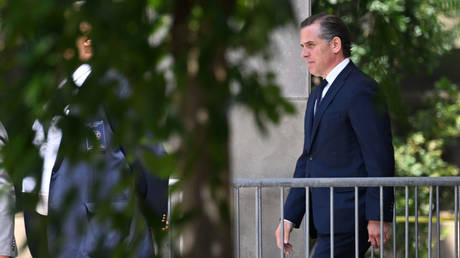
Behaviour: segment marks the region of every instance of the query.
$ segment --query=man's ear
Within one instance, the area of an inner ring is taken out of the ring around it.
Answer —
[[[331,40],[330,45],[330,46],[333,52],[336,54],[342,51],[342,43],[340,38],[336,36]]]

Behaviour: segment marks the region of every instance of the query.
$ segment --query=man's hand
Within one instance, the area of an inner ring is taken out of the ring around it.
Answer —
[[[284,253],[287,254],[291,254],[293,249],[291,244],[289,243],[290,235],[291,232],[294,224],[288,221],[284,221],[284,244],[283,242],[284,249]],[[281,237],[281,221],[277,228],[275,233],[276,235],[276,239],[278,248],[281,248],[282,244]]]
[[[370,220],[368,223],[368,230],[369,238],[368,240],[374,248],[379,248],[380,246],[380,221]],[[390,236],[390,228],[388,222],[384,222],[383,229],[384,227],[384,244],[389,240]]]

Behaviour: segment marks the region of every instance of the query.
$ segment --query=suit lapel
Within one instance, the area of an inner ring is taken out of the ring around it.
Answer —
[[[325,111],[343,86],[348,76],[354,67],[353,63],[351,61],[341,72],[334,81],[327,92],[319,107],[317,107],[316,113],[314,117],[313,122],[310,139],[310,147],[315,137],[322,117]]]
[[[314,115],[314,109],[315,101],[319,92],[320,91],[316,90],[310,94],[309,99],[307,103],[306,113],[305,122],[305,127],[304,129],[306,133],[305,134],[306,149],[309,150],[311,141],[312,130]]]

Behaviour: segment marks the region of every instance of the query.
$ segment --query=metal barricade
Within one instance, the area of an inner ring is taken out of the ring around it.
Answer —
[[[439,204],[439,187],[452,187],[454,192],[455,200],[454,208],[455,218],[454,226],[455,230],[455,257],[458,257],[458,210],[460,177],[387,177],[383,178],[291,178],[233,179],[233,186],[236,194],[235,201],[235,237],[236,257],[240,258],[240,188],[255,188],[255,228],[256,257],[262,258],[262,215],[261,204],[262,200],[261,193],[262,188],[280,188],[280,220],[284,221],[284,192],[285,188],[305,188],[306,192],[306,206],[304,222],[305,234],[305,257],[310,257],[309,235],[308,233],[310,228],[309,193],[311,188],[321,187],[330,189],[330,209],[332,214],[334,211],[334,188],[341,187],[354,187],[355,205],[355,252],[357,258],[359,249],[358,242],[359,233],[358,216],[358,188],[367,187],[378,187],[380,195],[380,232],[383,232],[384,225],[383,220],[384,207],[383,202],[383,187],[403,187],[405,195],[404,244],[404,256],[409,258],[409,187],[414,187],[415,220],[414,224],[415,236],[415,257],[419,257],[418,226],[418,195],[419,187],[429,187],[429,209],[427,245],[428,247],[428,257],[432,257],[433,189],[435,187],[436,217],[436,241],[437,239],[436,257],[440,257],[440,227]],[[396,257],[396,203],[393,208],[393,257]],[[331,257],[334,257],[334,216],[330,215]],[[379,248],[380,257],[384,257],[384,248]],[[284,223],[281,223],[282,227],[281,230],[282,234],[281,239],[284,239]],[[380,243],[383,243],[383,234],[380,234]],[[284,257],[284,252],[280,249],[280,257]],[[374,257],[374,250],[372,250],[372,257]]]

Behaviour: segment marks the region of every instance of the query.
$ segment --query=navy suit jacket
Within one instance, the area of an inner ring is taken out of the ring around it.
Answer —
[[[146,219],[140,212],[147,210],[151,216],[148,221],[159,221],[164,218],[167,207],[167,194],[168,180],[157,178],[145,168],[140,159],[133,167],[127,163],[123,149],[112,141],[115,134],[114,121],[109,118],[106,111],[102,106],[87,122],[87,126],[98,135],[94,139],[85,137],[77,139],[81,146],[74,146],[82,152],[92,151],[96,152],[92,160],[84,160],[74,163],[70,157],[63,157],[53,170],[50,186],[48,229],[49,249],[53,257],[101,257],[111,253],[121,245],[125,245],[128,250],[133,250],[133,257],[154,257],[153,244]],[[130,181],[129,173],[136,173],[136,191],[127,183],[125,188],[120,189],[119,183]],[[164,155],[164,149],[158,145],[144,151],[151,151],[158,155]],[[141,210],[134,206],[130,202],[137,191],[141,206]],[[69,135],[63,128],[63,137],[61,145],[77,136]],[[110,206],[112,213],[104,215],[104,206]],[[121,85],[123,81],[113,78],[108,75],[102,79],[112,79]],[[88,86],[78,90],[91,90]],[[70,115],[61,119],[68,119],[72,114],[72,110]]]
[[[363,73],[350,61],[334,81],[316,111],[313,115],[316,96],[320,93],[318,89],[313,90],[308,100],[305,118],[305,130],[303,151],[297,162],[293,178],[388,177],[394,176],[394,154],[389,117],[384,110],[384,105],[379,105],[377,99],[378,86],[376,82]],[[354,188],[334,188],[334,233],[354,232]],[[330,234],[330,188],[311,188],[311,207],[314,226],[320,234]],[[380,220],[379,203],[379,188],[359,188],[359,223],[361,231],[366,229],[368,220]],[[292,188],[285,203],[285,218],[294,223],[294,227],[299,227],[305,212],[305,188]],[[384,188],[384,221],[391,221],[394,197],[392,188]]]

